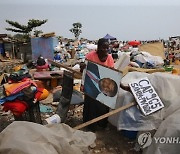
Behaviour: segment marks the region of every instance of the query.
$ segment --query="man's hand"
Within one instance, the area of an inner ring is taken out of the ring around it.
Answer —
[[[86,66],[87,65],[83,62],[81,62],[80,65],[80,72],[82,73]]]

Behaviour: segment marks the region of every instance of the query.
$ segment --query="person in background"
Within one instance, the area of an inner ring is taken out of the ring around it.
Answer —
[[[45,58],[40,55],[37,60],[36,62],[37,66],[36,64],[36,69],[40,71],[43,70],[48,70],[49,69],[49,65],[47,59],[43,59]]]
[[[109,48],[109,43],[107,39],[104,39],[102,38],[98,40],[97,49],[97,51],[94,51],[96,50],[90,52],[86,55],[86,59],[102,65],[107,66],[113,68],[114,66],[114,61],[111,54],[108,54]],[[84,102],[83,115],[83,122],[86,122],[109,112],[109,108],[103,104],[96,100],[85,94]],[[106,118],[90,125],[88,127],[91,131],[95,131],[97,125],[103,128],[105,128],[107,125],[107,118]],[[81,65],[81,72],[85,66],[86,65]]]

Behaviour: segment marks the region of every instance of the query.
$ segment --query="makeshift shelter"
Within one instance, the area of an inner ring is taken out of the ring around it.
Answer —
[[[31,38],[32,55],[32,57],[34,60],[38,60],[37,59],[40,55],[45,58],[49,59],[53,59],[54,57],[54,49],[58,44],[58,39],[55,37],[50,37],[46,38],[42,37],[37,37],[35,38]]]
[[[105,35],[107,36],[102,37],[105,39],[112,40],[116,40],[116,38],[108,34]]]

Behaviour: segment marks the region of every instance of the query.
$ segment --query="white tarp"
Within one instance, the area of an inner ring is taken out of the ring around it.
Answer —
[[[44,126],[39,124],[29,122],[21,121],[23,122],[17,121],[15,121],[6,128],[0,133],[0,153],[3,154],[58,154],[78,154],[89,153],[88,146],[93,145],[96,138],[95,134],[91,132],[85,132],[73,129],[67,125],[63,124],[58,124],[48,125]]]
[[[119,113],[112,116],[108,119],[110,123],[117,127],[118,131],[123,129],[127,130],[142,131],[157,129],[163,120],[180,108],[180,77],[175,75],[170,75],[172,74],[158,72],[156,73],[150,74],[139,72],[129,72],[127,75],[122,78],[121,82],[123,85],[127,85],[131,82],[135,81],[137,79],[141,79],[142,77],[146,77],[150,80],[152,85],[159,96],[165,107],[163,109],[152,114],[147,116],[144,116],[139,109],[135,106],[132,107]],[[116,108],[123,106],[134,101],[134,96],[129,92],[122,89],[120,89],[116,104]]]
[[[148,148],[143,150],[143,154],[178,154],[180,150],[180,145],[179,147],[180,141],[180,110],[178,110],[163,121],[152,139],[152,143],[151,144]]]

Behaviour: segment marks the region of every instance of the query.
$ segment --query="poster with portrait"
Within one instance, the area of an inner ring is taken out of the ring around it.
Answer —
[[[120,82],[122,77],[122,73],[118,71],[101,65],[90,61],[88,61],[86,67],[86,69],[83,76],[84,78],[84,93],[93,98],[99,101],[112,109],[115,109],[116,101],[120,85]]]

